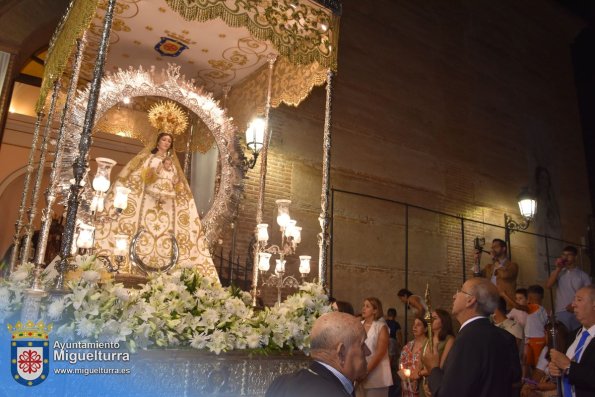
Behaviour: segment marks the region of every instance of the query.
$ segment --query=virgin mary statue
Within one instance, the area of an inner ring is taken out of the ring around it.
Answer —
[[[217,278],[217,273],[209,252],[194,199],[177,157],[173,152],[174,135],[185,131],[187,124],[186,114],[173,102],[161,102],[149,110],[149,122],[160,131],[155,142],[147,146],[126,165],[117,177],[105,201],[107,212],[113,205],[114,193],[120,186],[130,189],[126,209],[114,219],[98,224],[95,237],[96,254],[110,256],[114,251],[116,235],[126,234],[131,238],[137,234],[136,256],[141,260],[145,269],[156,270],[167,268],[172,258],[173,241],[171,235],[175,236],[179,251],[176,265],[182,267],[197,267],[203,275],[211,276]]]

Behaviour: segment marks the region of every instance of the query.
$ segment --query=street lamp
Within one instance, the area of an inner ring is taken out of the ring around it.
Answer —
[[[510,234],[516,231],[523,231],[527,229],[534,218],[536,213],[537,205],[535,198],[525,186],[521,191],[518,197],[518,206],[523,219],[519,222],[515,221],[511,216],[505,213],[504,215],[505,233],[505,240],[507,247],[508,258],[511,259]]]
[[[529,191],[526,187],[521,192],[518,197],[518,203],[520,212],[524,219],[526,219],[528,223],[534,218],[536,211],[537,204],[535,199],[533,195]]]

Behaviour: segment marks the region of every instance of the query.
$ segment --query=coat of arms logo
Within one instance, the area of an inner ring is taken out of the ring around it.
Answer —
[[[13,379],[20,384],[27,386],[36,386],[45,380],[49,373],[49,333],[52,329],[52,324],[45,325],[42,320],[36,324],[30,320],[26,324],[22,324],[19,320],[14,327],[8,323],[8,330],[12,333],[11,342],[11,371]]]
[[[154,47],[157,52],[163,56],[178,57],[184,50],[189,48],[187,45],[180,41],[169,37],[161,37],[161,39]]]

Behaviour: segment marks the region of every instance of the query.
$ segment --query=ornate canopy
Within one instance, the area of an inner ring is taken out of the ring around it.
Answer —
[[[170,61],[180,66],[181,73],[218,97],[229,87],[230,91],[227,106],[239,129],[243,130],[249,117],[264,107],[266,94],[267,57],[271,54],[277,55],[273,82],[271,104],[275,107],[282,103],[297,106],[309,93],[313,87],[324,83],[327,69],[336,70],[339,26],[340,3],[336,1],[290,0],[122,0],[117,3],[106,64],[106,70],[115,72],[119,69],[146,67],[166,68]],[[68,67],[68,61],[76,41],[87,30],[87,47],[81,71],[81,77],[89,80],[93,69],[92,61],[98,46],[100,30],[106,4],[105,0],[73,0],[50,45],[38,107],[40,111],[54,82]]]

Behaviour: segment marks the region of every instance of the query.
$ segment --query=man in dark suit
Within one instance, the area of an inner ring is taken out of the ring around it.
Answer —
[[[549,366],[550,374],[554,376],[563,376],[563,385],[564,397],[595,397],[595,391],[595,285],[591,284],[578,290],[575,295],[572,305],[576,317],[583,326],[578,330],[574,341],[567,350],[566,354],[552,349],[550,354],[551,360]]]
[[[310,335],[311,343],[311,356],[314,360],[308,369],[303,369],[291,374],[285,374],[275,379],[266,392],[265,397],[313,397],[317,396],[334,397],[350,397],[353,392],[353,382],[366,376],[367,368],[366,357],[370,352],[365,344],[366,334],[362,324],[353,316],[346,313],[332,312],[322,316],[315,321]]]
[[[481,278],[469,279],[455,294],[452,313],[462,325],[452,348],[442,368],[439,367],[439,359],[436,347],[433,352],[427,351],[422,359],[425,366],[430,372],[428,379],[430,389],[433,397],[507,397],[513,395],[513,385],[521,380],[521,369],[519,356],[514,337],[507,332],[491,324],[488,316],[493,313],[498,304],[499,294],[497,288],[488,280]]]

